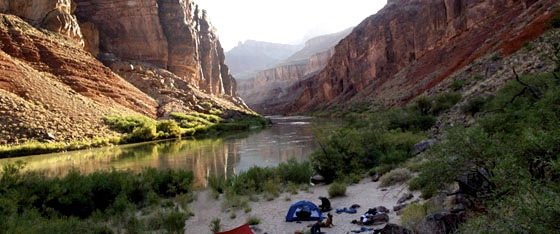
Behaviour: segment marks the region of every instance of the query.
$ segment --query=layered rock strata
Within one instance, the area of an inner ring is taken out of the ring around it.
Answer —
[[[144,115],[154,118],[166,118],[170,112],[209,111],[209,105],[222,111],[226,117],[242,113],[253,113],[236,94],[236,83],[224,61],[224,55],[217,36],[204,11],[199,9],[192,1],[148,0],[36,0],[24,1],[8,0],[0,2],[0,73],[1,131],[0,143],[16,143],[32,139],[44,140],[47,135],[49,140],[68,140],[112,134],[102,123],[102,118],[111,115]],[[40,122],[49,122],[41,126]]]
[[[336,52],[325,68],[319,74],[293,85],[285,92],[290,94],[279,98],[273,103],[268,103],[270,108],[278,113],[295,113],[350,102],[360,102],[381,103],[385,105],[403,105],[442,81],[452,73],[485,54],[494,53],[505,55],[517,50],[528,40],[538,38],[549,26],[549,22],[558,4],[557,0],[500,0],[496,1],[482,0],[440,0],[434,1],[392,0],[378,13],[367,18],[355,28],[352,33],[336,46]]]

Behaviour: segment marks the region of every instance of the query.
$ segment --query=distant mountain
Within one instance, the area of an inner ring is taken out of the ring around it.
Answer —
[[[286,95],[285,91],[287,87],[323,69],[326,64],[333,54],[335,45],[352,31],[350,28],[340,32],[315,37],[308,40],[303,48],[275,66],[248,74],[249,79],[238,80],[238,93],[252,109],[263,114],[270,114],[267,104],[282,95]]]
[[[329,34],[322,35],[311,38],[305,42],[305,46],[301,49],[282,62],[282,64],[291,64],[300,62],[305,61],[315,55],[326,51],[334,47],[338,42],[349,34],[351,33],[352,27],[347,29],[340,32]]]
[[[292,45],[258,41],[248,40],[243,43],[240,42],[237,46],[225,53],[225,61],[234,77],[239,80],[248,78],[257,71],[273,66],[284,60],[302,48],[302,45]]]

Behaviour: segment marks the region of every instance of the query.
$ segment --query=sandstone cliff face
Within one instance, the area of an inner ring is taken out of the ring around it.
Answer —
[[[105,63],[109,64],[116,60],[143,62],[168,70],[184,80],[208,93],[218,96],[226,95],[235,98],[235,82],[224,62],[225,58],[215,30],[207,19],[205,11],[200,9],[193,1],[153,0],[75,0],[77,4],[76,14],[80,22],[84,27],[84,32],[87,48],[93,54],[97,54]]]
[[[400,105],[406,103],[443,80],[455,71],[483,55],[491,52],[510,53],[520,48],[524,41],[538,37],[546,28],[557,1],[553,0],[536,1],[532,0],[439,0],[435,1],[395,0],[389,2],[386,7],[357,26],[352,33],[337,45],[335,54],[324,69],[314,77],[297,83],[288,90],[290,94],[279,99],[270,107],[277,112],[286,113],[306,111],[323,106],[333,105],[353,101],[379,102],[388,105]]]
[[[83,44],[80,28],[76,18],[73,14],[75,7],[73,0],[28,0],[24,1],[18,0],[3,0],[0,4],[0,13],[5,13],[19,16],[27,21],[34,26],[41,27],[73,38]]]
[[[205,14],[191,1],[151,0],[126,1],[90,0],[9,0],[0,2],[0,86],[0,122],[0,143],[15,143],[31,139],[68,140],[112,134],[102,123],[102,118],[111,115],[136,115],[141,114],[154,118],[165,118],[170,112],[207,111],[201,102],[210,103],[230,116],[240,113],[253,113],[236,94],[236,83],[224,62],[224,55],[216,34]]]

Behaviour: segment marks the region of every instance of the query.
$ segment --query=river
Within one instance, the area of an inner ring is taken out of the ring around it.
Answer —
[[[50,176],[62,176],[74,168],[86,174],[94,171],[111,169],[140,171],[143,167],[152,167],[160,169],[188,169],[193,171],[195,176],[195,185],[206,187],[208,176],[223,176],[227,177],[255,166],[263,167],[274,166],[293,158],[300,162],[307,160],[316,146],[312,130],[330,123],[309,117],[270,117],[273,123],[271,127],[215,138],[171,140],[151,142],[136,144],[113,146],[76,151],[5,159],[0,160],[0,166],[20,160],[26,163],[25,170],[41,171]]]

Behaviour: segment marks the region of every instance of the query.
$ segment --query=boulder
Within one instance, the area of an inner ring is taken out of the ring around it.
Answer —
[[[436,143],[436,141],[432,139],[427,139],[429,140],[424,140],[418,143],[413,146],[413,149],[411,153],[414,155],[418,154],[426,150]]]
[[[390,223],[388,223],[378,233],[383,234],[413,234],[414,232],[410,230],[396,224]]]
[[[428,215],[425,219],[419,226],[417,230],[418,234],[446,234],[453,233],[457,228],[460,224],[466,220],[465,212],[455,213],[441,212],[443,213],[439,213]]]

